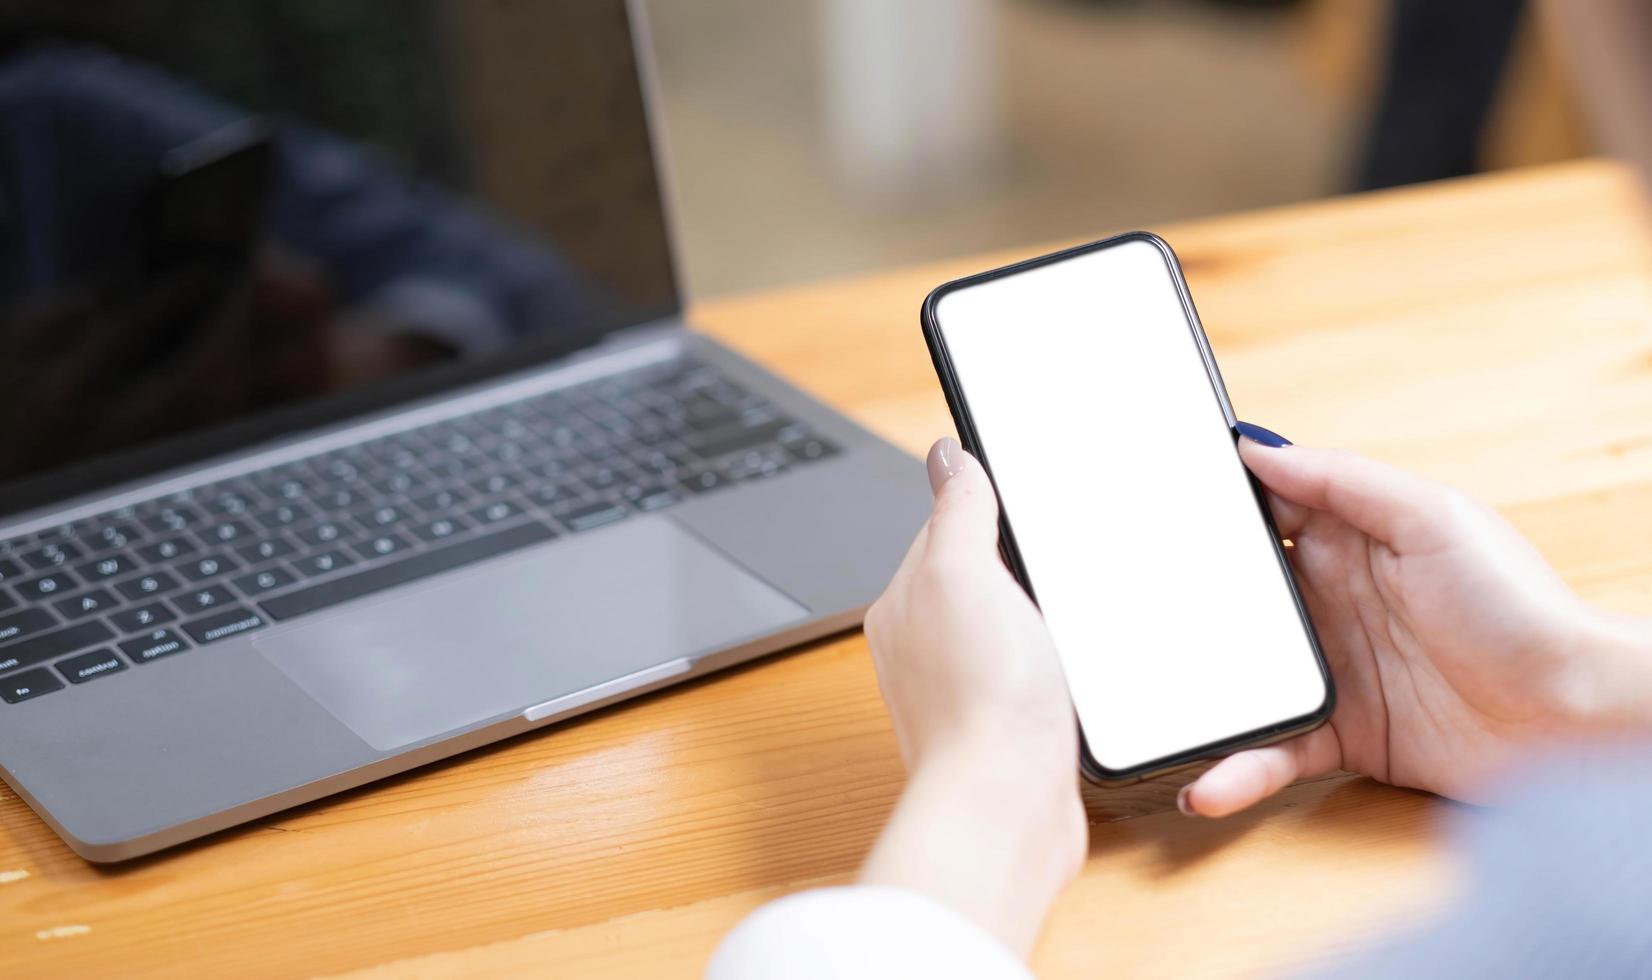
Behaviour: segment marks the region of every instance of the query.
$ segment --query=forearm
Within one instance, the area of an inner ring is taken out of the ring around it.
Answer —
[[[900,887],[919,892],[967,916],[1024,957],[1029,952],[1056,897],[1075,874],[1084,854],[1086,827],[1074,775],[1064,781],[1032,773],[1049,764],[1042,760],[1034,766],[1005,755],[1001,747],[984,742],[977,745],[957,744],[918,765],[889,822],[862,870],[861,883]]]

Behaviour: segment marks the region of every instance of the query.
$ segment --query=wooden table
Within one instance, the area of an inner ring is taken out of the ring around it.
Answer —
[[[615,708],[111,870],[74,857],[22,803],[0,787],[0,975],[418,975],[695,976],[722,933],[757,904],[790,890],[849,879],[900,790],[903,776],[861,637],[851,634]],[[1652,614],[1652,250],[1628,173],[1594,162],[1159,229],[1179,250],[1239,412],[1303,442],[1346,445],[1462,486],[1500,507],[1588,597],[1621,610]],[[1091,861],[1056,910],[1034,962],[1045,977],[1265,974],[1330,955],[1449,901],[1459,882],[1434,839],[1442,802],[1342,775],[1298,786],[1249,815],[1221,822],[1188,821],[1173,811],[1174,780],[1091,795]],[[698,322],[917,453],[949,426],[917,329],[918,301],[938,281],[1038,251],[1029,249],[704,305]]]

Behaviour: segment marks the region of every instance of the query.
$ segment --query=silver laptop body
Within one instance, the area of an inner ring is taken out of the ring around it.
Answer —
[[[162,437],[69,453],[23,438],[20,453],[57,462],[0,472],[0,775],[80,856],[99,862],[129,859],[851,626],[889,577],[928,506],[920,468],[913,460],[775,376],[692,330],[678,317],[674,279],[665,312],[646,316],[610,297],[626,288],[598,280],[588,291],[609,298],[585,305],[614,320],[572,349],[488,346],[472,358],[450,331],[498,328],[445,294],[388,288],[388,309],[454,311],[408,347],[452,360],[359,384],[341,409],[338,392],[219,415]],[[284,127],[236,121],[210,130],[170,156],[141,204],[153,210],[233,201],[271,159],[300,171],[347,144],[283,145]],[[46,43],[9,70],[23,101],[150,85],[185,111],[203,82],[176,78],[125,49],[117,56]],[[606,78],[645,115],[632,49],[641,21],[614,2],[544,6],[539,20],[579,7],[581,44],[612,44]],[[72,397],[110,406],[75,431],[132,435],[124,396],[83,384]],[[595,197],[581,221],[620,222],[629,211]],[[663,224],[633,232],[669,257]],[[191,263],[198,240],[157,239]],[[33,408],[12,408],[7,426],[30,432]],[[283,184],[263,205],[277,215],[295,191]],[[44,347],[69,364],[88,346]],[[428,33],[439,40],[456,26],[438,22]],[[458,203],[461,239],[472,214]]]

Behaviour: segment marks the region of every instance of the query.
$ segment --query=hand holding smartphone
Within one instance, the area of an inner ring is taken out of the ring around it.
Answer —
[[[944,284],[923,305],[923,329],[961,439],[991,476],[1001,504],[1001,546],[1011,570],[1041,608],[1063,664],[1081,731],[1081,769],[1093,781],[1126,781],[1303,733],[1328,720],[1334,699],[1330,677],[1261,492],[1238,459],[1234,415],[1172,250],[1156,236],[1137,232]]]

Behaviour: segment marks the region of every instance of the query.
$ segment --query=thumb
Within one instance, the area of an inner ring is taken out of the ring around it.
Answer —
[[[1431,541],[1443,511],[1451,503],[1453,491],[1396,468],[1347,451],[1294,446],[1270,448],[1247,437],[1238,440],[1242,461],[1270,492],[1286,502],[1313,510],[1327,512],[1375,539],[1401,549],[1421,546]]]
[[[994,488],[977,460],[965,451],[956,439],[948,437],[937,441],[932,448],[927,461],[930,479],[935,498],[928,529],[928,549],[931,555],[952,553],[969,556],[995,554],[998,542],[998,506]]]
[[[1239,752],[1220,761],[1181,790],[1177,797],[1178,808],[1188,816],[1223,817],[1244,809],[1270,796],[1299,779],[1336,770],[1342,763],[1340,742],[1333,727],[1326,725],[1306,734],[1278,744]]]

